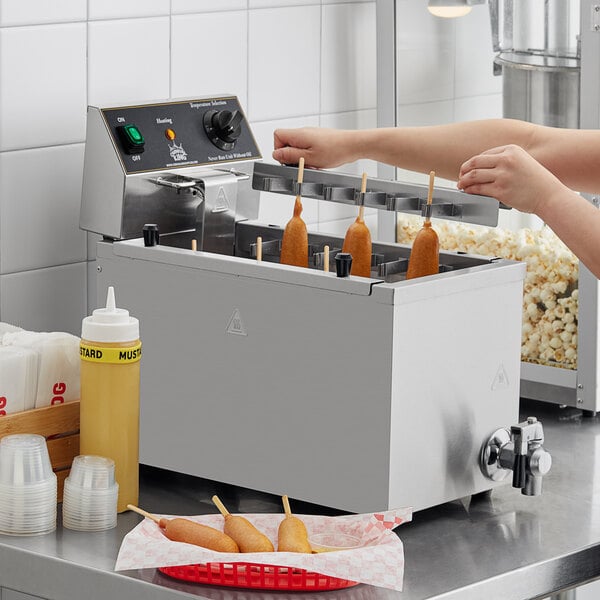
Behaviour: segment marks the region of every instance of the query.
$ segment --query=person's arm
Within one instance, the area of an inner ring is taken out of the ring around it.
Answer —
[[[565,192],[548,197],[540,207],[537,213],[594,275],[600,279],[600,211],[584,198],[569,190]]]
[[[490,196],[523,212],[534,213],[543,220],[596,276],[600,278],[600,211],[584,198],[574,192],[521,147],[510,145],[491,149],[467,160],[460,168],[460,175],[457,186],[468,193]]]
[[[304,156],[306,167],[331,168],[363,158],[394,165],[406,169],[424,173],[434,170],[438,176],[451,180],[457,180],[460,167],[466,160],[491,148],[511,144],[523,147],[536,159],[568,186],[579,191],[600,192],[600,179],[596,174],[600,160],[600,130],[574,130],[546,127],[512,119],[491,119],[435,126],[384,128],[364,130],[341,130],[313,128],[275,130],[273,159],[285,164],[297,164],[300,156]]]

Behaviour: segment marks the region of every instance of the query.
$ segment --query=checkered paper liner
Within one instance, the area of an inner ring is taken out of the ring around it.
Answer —
[[[124,537],[116,562],[115,571],[142,569],[194,564],[246,562],[295,568],[357,582],[402,591],[404,558],[402,542],[392,530],[399,525],[411,520],[412,512],[410,507],[382,512],[334,517],[307,515],[295,515],[303,520],[310,535],[337,532],[353,535],[360,539],[362,547],[343,551],[314,554],[304,554],[285,552],[257,553],[228,553],[216,552],[193,545],[171,541],[163,534],[158,525],[146,518]],[[277,546],[277,531],[284,514],[242,514]],[[224,518],[218,514],[182,517],[222,530]],[[176,518],[168,515],[157,515],[168,518]]]

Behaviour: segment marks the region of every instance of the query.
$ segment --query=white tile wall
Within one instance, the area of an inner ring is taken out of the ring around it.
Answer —
[[[2,0],[0,11],[0,27],[9,26],[28,25],[48,23],[57,23],[75,21],[85,21],[87,14],[87,4],[79,0],[54,0],[50,3],[46,0],[28,0],[24,2],[20,0]]]
[[[86,234],[79,229],[79,197],[81,188],[84,144],[70,145],[0,153],[0,273],[3,274],[83,261],[87,260]]]
[[[248,5],[250,9],[278,7],[309,5],[320,5],[320,0],[290,0],[287,2],[280,0],[248,0]]]
[[[326,113],[372,109],[377,107],[376,86],[376,37],[375,6],[370,2],[360,4],[334,4],[323,7],[322,16],[321,75],[321,112]]]
[[[128,103],[169,98],[169,70],[170,20],[167,16],[156,18],[130,19],[91,22],[88,27],[88,80],[89,104],[95,105]]]
[[[248,69],[247,52],[248,42],[247,11],[233,11],[181,15],[172,17],[171,36],[171,97],[179,97],[224,94],[236,94],[245,108],[247,103]]]
[[[223,12],[231,10],[240,10],[248,8],[248,0],[171,0],[171,10],[172,14],[192,13],[211,12]]]
[[[86,25],[82,23],[0,28],[0,151],[39,147],[85,141],[86,81]]]
[[[397,22],[397,46],[398,98],[399,104],[409,104],[449,100],[454,97],[455,32],[456,24],[455,19],[443,19],[432,16],[427,10],[426,3],[421,0],[396,0]]]
[[[249,70],[248,93],[248,115],[254,121],[272,120],[298,116],[319,114],[320,82],[320,38],[321,8],[317,5],[310,6],[253,10],[249,14],[249,37],[248,50]]]
[[[0,305],[2,309],[2,320],[34,331],[66,331],[76,335],[80,334],[82,318],[87,314],[87,304],[86,281],[87,263],[82,262],[74,264],[4,275],[0,275]]]
[[[170,15],[170,4],[169,0],[88,0],[89,8],[89,19],[120,19],[134,17],[141,17],[165,15]],[[132,44],[131,50],[136,50]]]

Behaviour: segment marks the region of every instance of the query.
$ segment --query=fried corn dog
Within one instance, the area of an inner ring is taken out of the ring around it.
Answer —
[[[308,267],[308,237],[306,225],[300,215],[303,210],[300,193],[296,196],[293,216],[287,224],[285,228],[281,244],[280,263],[290,265],[302,267]],[[302,156],[299,161],[298,176],[298,183],[302,184],[303,179],[304,159]]]
[[[411,279],[428,275],[437,274],[439,271],[439,239],[437,234],[431,225],[430,216],[429,211],[422,228],[418,233],[413,243],[410,255],[406,279]],[[435,172],[431,170],[430,175],[427,205],[431,206],[433,187]]]
[[[239,552],[239,548],[236,542],[228,535],[214,528],[183,518],[165,519],[167,518],[159,518],[133,505],[127,505],[128,508],[156,522],[167,538],[173,541],[188,543],[216,551],[235,553]]]
[[[268,537],[263,534],[245,518],[241,516],[231,515],[216,495],[211,498],[224,518],[224,532],[232,538],[237,544],[241,553],[256,552],[274,552],[274,547]]]
[[[371,271],[371,266],[372,244],[370,232],[364,221],[364,206],[361,204],[357,219],[347,230],[343,244],[342,252],[351,254],[353,259],[350,274],[355,276],[370,277]],[[367,174],[363,172],[361,190],[361,194],[365,194],[366,188]]]
[[[278,531],[278,551],[283,552],[312,553],[312,548],[308,541],[308,536],[306,527],[302,520],[292,515],[287,494],[282,497],[285,513],[285,518],[281,521]]]

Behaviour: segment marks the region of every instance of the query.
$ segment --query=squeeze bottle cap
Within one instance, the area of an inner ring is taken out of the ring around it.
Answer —
[[[84,318],[82,322],[82,339],[98,342],[129,342],[139,339],[139,323],[138,319],[131,317],[127,309],[116,308],[115,299],[114,288],[110,286],[107,293],[106,307],[94,310],[92,315]]]

